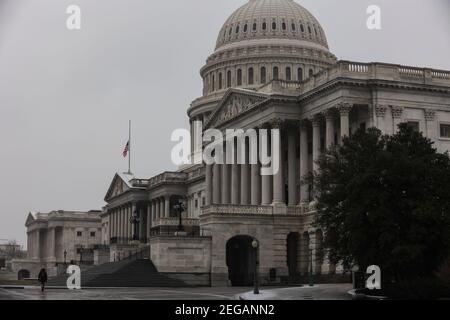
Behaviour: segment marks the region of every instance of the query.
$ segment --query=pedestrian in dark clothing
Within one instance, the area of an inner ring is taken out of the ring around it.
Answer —
[[[44,268],[40,270],[38,277],[38,281],[40,282],[41,286],[41,291],[44,292],[45,286],[46,281],[47,283],[48,278],[46,270]]]

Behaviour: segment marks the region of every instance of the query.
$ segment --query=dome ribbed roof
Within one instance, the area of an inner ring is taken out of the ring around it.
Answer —
[[[249,0],[249,2],[238,9],[229,17],[223,26],[219,34],[216,45],[216,51],[234,45],[239,45],[240,41],[257,40],[267,40],[268,44],[272,42],[277,43],[288,40],[304,45],[305,43],[328,50],[328,46],[325,34],[317,19],[307,10],[293,0]]]

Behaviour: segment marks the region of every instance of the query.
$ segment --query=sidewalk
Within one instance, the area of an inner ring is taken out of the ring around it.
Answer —
[[[319,284],[312,287],[307,285],[299,287],[295,287],[276,289],[266,289],[260,290],[260,294],[258,295],[253,294],[253,290],[239,295],[238,298],[242,300],[351,300],[352,298],[348,292],[352,289],[352,284]]]

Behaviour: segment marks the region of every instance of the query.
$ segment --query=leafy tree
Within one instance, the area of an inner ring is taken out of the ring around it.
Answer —
[[[416,278],[431,277],[448,255],[450,246],[450,159],[448,153],[442,154],[438,153],[430,140],[403,123],[399,128],[399,132],[390,136],[384,135],[377,129],[360,130],[349,138],[344,138],[342,145],[333,147],[326,151],[318,161],[320,170],[314,174],[313,178],[318,210],[317,223],[324,231],[324,245],[329,249],[330,261],[335,262],[342,261],[347,265],[357,264],[363,271],[369,265],[377,264],[381,268],[384,280],[407,281]]]

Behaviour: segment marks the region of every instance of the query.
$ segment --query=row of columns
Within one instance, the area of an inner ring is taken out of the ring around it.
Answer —
[[[335,122],[337,112],[340,118],[340,137],[349,136],[350,132],[349,115],[352,105],[343,103],[332,109],[305,120],[299,121],[299,131],[297,126],[283,126],[283,122],[277,119],[268,125],[272,129],[280,129],[280,143],[277,150],[271,152],[278,152],[280,156],[280,167],[277,173],[273,175],[260,175],[260,164],[237,164],[236,153],[236,145],[234,145],[234,164],[220,164],[206,165],[205,179],[206,199],[206,205],[217,204],[250,205],[279,205],[285,203],[284,194],[285,189],[284,172],[284,144],[287,137],[288,193],[288,205],[292,206],[310,202],[309,185],[301,184],[299,196],[297,192],[296,161],[297,161],[296,136],[299,132],[300,158],[300,177],[304,177],[312,168],[315,172],[318,168],[316,162],[319,158],[321,153],[321,126],[325,117],[325,143],[327,147],[334,145]],[[308,141],[308,132],[309,124],[312,124],[312,146],[313,164],[311,169],[309,166]],[[285,132],[281,131],[282,127],[286,127]]]
[[[151,200],[149,205],[150,209],[150,215],[152,223],[154,225],[156,221],[161,218],[166,218],[170,217],[170,196],[164,196],[162,197],[156,198]]]
[[[109,216],[109,228],[110,238],[120,238],[124,239],[127,238],[131,239],[133,235],[132,232],[132,224],[130,223],[130,219],[132,215],[136,208],[135,203],[126,205],[111,209]]]

